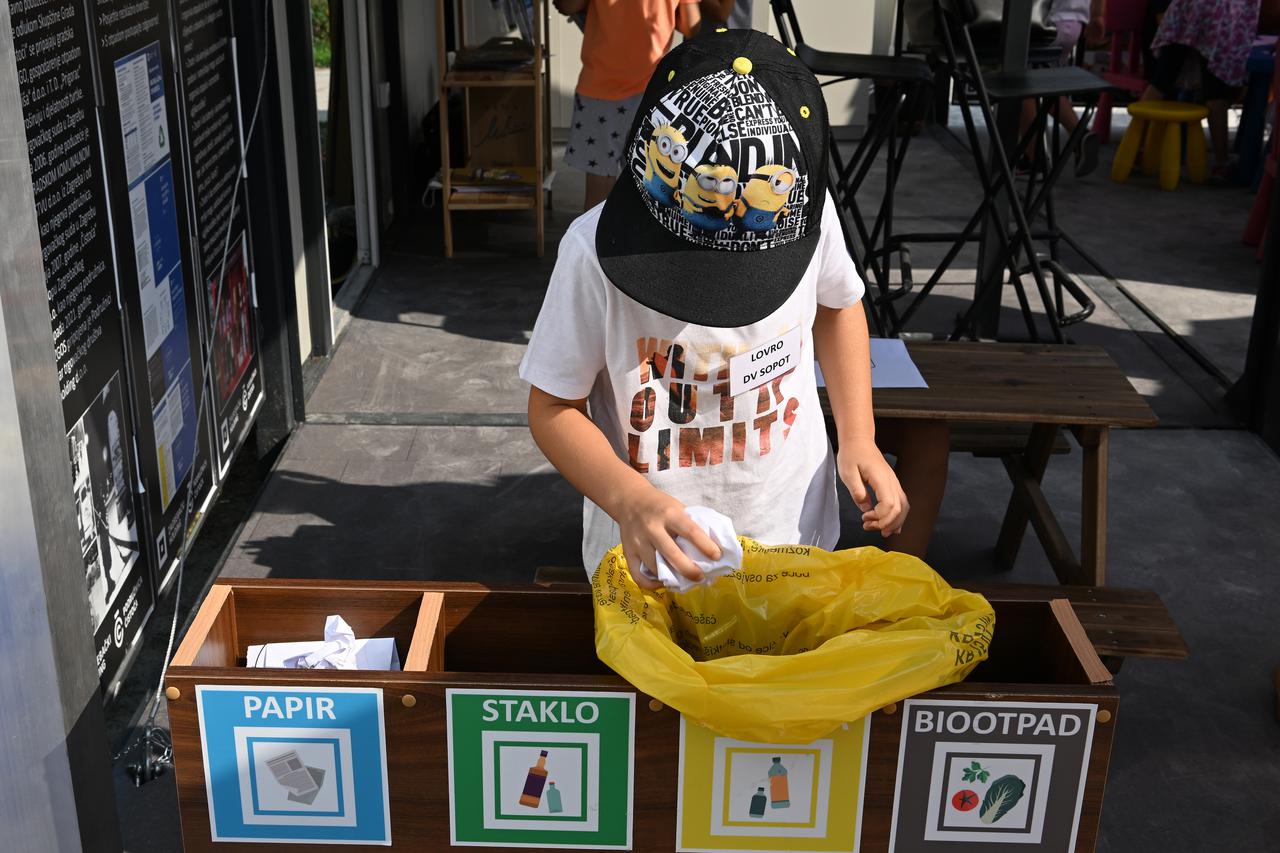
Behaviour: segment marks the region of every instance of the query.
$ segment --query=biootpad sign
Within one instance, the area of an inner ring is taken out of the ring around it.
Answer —
[[[904,708],[890,853],[977,853],[998,847],[1001,853],[1074,850],[1097,705],[1070,703],[996,703],[908,700]]]
[[[391,845],[382,691],[376,688],[251,687],[198,685],[196,695],[213,841]]]
[[[634,736],[634,693],[452,689],[447,691],[451,840],[455,846],[479,846],[630,849],[631,840],[632,769]]]

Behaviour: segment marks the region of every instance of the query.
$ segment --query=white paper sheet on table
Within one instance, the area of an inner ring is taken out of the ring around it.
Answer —
[[[904,342],[900,339],[871,338],[870,343],[870,351],[872,366],[872,388],[928,388],[927,384],[919,370],[912,360]],[[815,360],[814,364],[818,387],[825,387],[825,382],[819,363]]]

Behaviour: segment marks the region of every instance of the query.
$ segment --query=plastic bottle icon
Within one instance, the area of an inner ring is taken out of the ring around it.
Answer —
[[[548,754],[547,750],[541,750],[535,765],[529,769],[525,782],[522,794],[518,800],[521,805],[532,808],[536,808],[540,805],[542,793],[547,780],[548,771],[545,767]]]
[[[773,757],[773,762],[768,771],[770,790],[770,808],[779,809],[789,807],[789,794],[788,771],[781,763],[780,757]]]
[[[749,808],[749,815],[752,817],[763,817],[765,812],[767,800],[763,787],[758,787],[756,794],[752,797]]]
[[[549,782],[546,792],[546,796],[549,814],[558,814],[563,812],[561,792],[556,787],[555,782]]]

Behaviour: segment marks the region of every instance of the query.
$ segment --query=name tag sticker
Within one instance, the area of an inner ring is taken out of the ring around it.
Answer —
[[[795,368],[799,362],[803,330],[798,326],[775,339],[759,345],[730,359],[730,396],[735,396],[755,388]]]

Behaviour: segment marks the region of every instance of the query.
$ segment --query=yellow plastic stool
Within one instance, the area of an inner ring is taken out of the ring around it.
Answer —
[[[1112,165],[1111,179],[1121,183],[1128,179],[1141,147],[1141,170],[1148,174],[1159,173],[1160,188],[1173,191],[1179,182],[1181,167],[1181,124],[1187,124],[1187,156],[1188,176],[1193,183],[1203,183],[1207,178],[1206,142],[1202,123],[1209,113],[1203,106],[1181,102],[1158,101],[1141,101],[1128,105],[1128,111],[1132,120],[1121,141]]]

